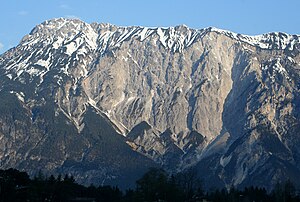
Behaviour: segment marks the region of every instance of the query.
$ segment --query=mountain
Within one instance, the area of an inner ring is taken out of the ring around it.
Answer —
[[[1,55],[0,60],[0,120],[1,168],[13,167],[33,173],[40,169],[48,173],[71,173],[81,183],[113,183],[117,184],[132,183],[149,167],[160,166],[172,173],[191,168],[196,169],[208,185],[218,187],[258,185],[270,188],[278,182],[289,179],[293,180],[300,176],[300,140],[299,136],[300,118],[299,70],[300,66],[300,36],[281,33],[271,33],[255,36],[247,36],[211,27],[197,30],[183,25],[168,28],[120,27],[109,24],[86,23],[79,20],[59,18],[47,21],[35,27],[28,35],[23,38],[18,46]]]

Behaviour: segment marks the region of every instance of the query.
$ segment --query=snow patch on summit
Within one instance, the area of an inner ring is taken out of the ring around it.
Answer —
[[[70,57],[77,49],[77,44],[74,42],[72,42],[68,44],[66,46],[65,44],[66,50],[66,55],[67,53]]]
[[[165,32],[161,29],[163,28],[158,28],[157,31],[157,33],[159,37],[160,42],[161,42],[164,47],[167,47],[166,40],[167,40],[167,36],[165,36]]]
[[[284,33],[280,32],[276,32],[259,35],[253,36],[245,35],[241,34],[237,34],[233,32],[216,28],[212,27],[209,27],[211,28],[206,28],[210,30],[210,31],[218,33],[223,34],[236,40],[244,42],[250,44],[250,45],[259,47],[262,49],[274,49],[283,50],[287,48],[288,50],[292,51],[294,48],[295,44],[299,44],[300,42],[300,36],[298,35],[291,35]]]
[[[51,59],[45,60],[42,59],[38,61],[37,60],[36,65],[42,66],[48,69],[49,71],[49,67],[51,63],[50,64],[50,60]]]

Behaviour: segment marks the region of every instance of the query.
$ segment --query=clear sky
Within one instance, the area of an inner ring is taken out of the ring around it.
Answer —
[[[203,28],[211,26],[236,32],[249,35],[253,35],[276,31],[280,31],[292,34],[300,34],[300,0],[106,0],[34,0],[1,0],[0,25],[1,25],[0,34],[0,54],[18,44],[22,37],[30,32],[33,27],[48,19],[60,17],[75,17],[87,22],[106,22],[121,26],[135,25],[155,27],[160,26],[168,27],[183,24],[193,28]]]

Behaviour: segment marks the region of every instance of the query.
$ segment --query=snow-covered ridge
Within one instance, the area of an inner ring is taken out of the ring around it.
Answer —
[[[211,27],[212,28],[207,28],[211,30],[210,31],[218,33],[223,34],[234,39],[247,43],[251,45],[259,47],[263,49],[272,49],[283,50],[287,48],[287,49],[292,50],[295,48],[295,45],[300,43],[300,35],[291,35],[281,32],[275,32],[252,36],[247,35],[239,34],[229,31]]]
[[[8,52],[2,59],[4,64],[6,59],[9,62],[5,64],[6,74],[9,79],[15,79],[26,73],[32,77],[40,76],[40,82],[43,82],[44,77],[52,68],[56,68],[57,64],[51,64],[55,61],[60,61],[61,54],[65,54],[66,62],[62,71],[65,75],[69,75],[70,64],[81,63],[82,71],[81,76],[86,76],[89,68],[89,64],[93,59],[92,55],[104,54],[110,49],[119,48],[125,41],[134,40],[142,42],[146,40],[152,41],[154,45],[158,45],[172,52],[182,52],[196,42],[202,40],[204,36],[213,32],[262,49],[276,49],[287,50],[299,49],[300,39],[299,35],[290,35],[283,33],[271,33],[254,36],[250,36],[239,34],[211,27],[202,29],[192,29],[184,25],[166,28],[156,27],[151,27],[131,26],[127,27],[117,26],[111,24],[95,23],[89,24],[77,19],[71,19],[59,18],[46,21],[35,27],[29,34],[24,37],[20,43],[15,49],[11,49],[12,54],[16,49],[25,53],[15,57]],[[59,55],[59,58],[53,58],[54,55]]]
[[[29,35],[25,36],[21,42],[21,45],[29,45],[41,41],[46,44],[52,44],[54,48],[66,47],[66,54],[71,55],[82,43],[86,42],[91,50],[103,53],[109,48],[120,47],[124,41],[134,38],[141,41],[145,41],[148,37],[153,36],[157,38],[161,45],[173,52],[181,52],[186,48],[190,46],[197,41],[210,32],[214,32],[225,35],[236,40],[247,43],[251,45],[259,47],[263,49],[286,49],[293,50],[296,44],[300,43],[299,35],[291,35],[283,33],[270,33],[254,36],[243,35],[232,32],[211,27],[200,29],[192,29],[184,25],[166,28],[156,27],[151,27],[131,26],[127,27],[117,26],[107,23],[95,23],[89,24],[77,19],[71,19],[60,18],[46,21],[34,28]]]
[[[34,44],[41,43],[45,45],[45,46],[50,44],[54,49],[65,48],[65,53],[68,55],[72,55],[83,43],[87,44],[90,50],[103,53],[110,48],[120,47],[123,42],[133,38],[141,41],[141,42],[151,36],[155,36],[163,47],[174,52],[181,52],[186,48],[193,44],[193,42],[200,38],[204,35],[206,31],[205,29],[199,30],[191,29],[184,25],[167,28],[153,27],[155,28],[136,26],[124,27],[101,23],[101,24],[94,23],[90,24],[84,22],[77,19],[71,19],[59,18],[46,21],[37,26],[27,35],[21,40],[20,46],[33,46]]]
[[[117,26],[110,24],[102,24],[93,23],[92,26],[96,29],[99,34],[99,48],[102,53],[108,48],[120,47],[123,42],[130,39],[135,39],[141,41],[141,42],[145,40],[150,37],[155,37],[160,43],[163,47],[171,51],[176,52],[182,52],[184,48],[186,48],[193,44],[194,41],[202,36],[205,30],[199,30],[191,29],[184,25],[173,27],[166,28],[158,27],[153,27],[131,26],[127,27]]]

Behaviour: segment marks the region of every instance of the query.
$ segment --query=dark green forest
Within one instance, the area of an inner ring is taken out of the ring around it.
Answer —
[[[52,175],[47,177],[41,171],[32,180],[26,172],[22,172],[15,169],[0,170],[0,202],[15,202],[32,201],[36,202],[43,201],[53,201],[62,202],[67,201],[74,202],[78,201],[87,202],[91,201],[108,202],[150,202],[154,201],[167,202],[221,201],[228,202],[253,202],[266,201],[279,202],[300,201],[299,194],[292,183],[290,181],[280,184],[278,183],[272,191],[268,192],[264,188],[254,187],[248,187],[243,190],[238,190],[233,187],[229,190],[224,189],[220,190],[218,189],[207,191],[202,186],[201,178],[198,177],[195,171],[191,170],[180,174],[169,176],[163,169],[152,168],[139,179],[136,183],[136,188],[127,190],[123,192],[118,187],[104,186],[97,186],[91,185],[88,187],[76,183],[73,177],[68,175],[62,176],[60,175],[55,177]]]

